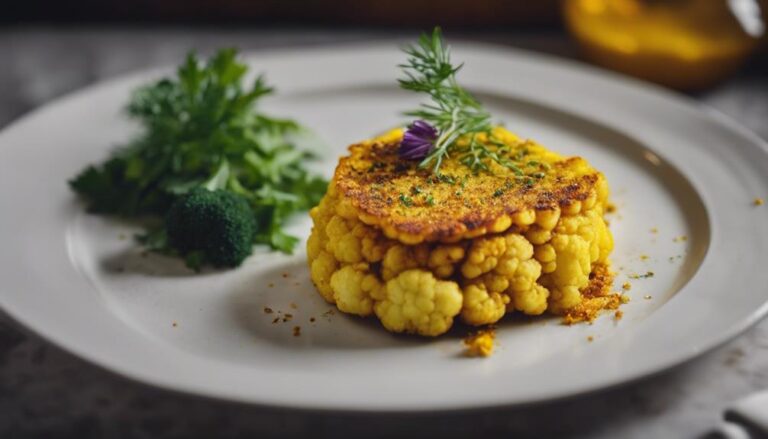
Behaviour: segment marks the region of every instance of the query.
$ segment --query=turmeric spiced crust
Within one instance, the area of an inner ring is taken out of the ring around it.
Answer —
[[[482,134],[475,139],[505,158],[508,167],[492,162],[488,163],[490,172],[472,172],[457,156],[443,162],[439,177],[427,169],[418,169],[418,161],[406,161],[398,158],[398,148],[402,135],[402,130],[395,130],[381,137],[349,146],[349,155],[341,159],[333,178],[340,197],[356,210],[362,222],[382,229],[387,236],[409,244],[423,242],[455,242],[459,240],[503,231],[514,225],[525,226],[535,221],[536,212],[559,209],[586,202],[591,197],[605,200],[608,190],[604,176],[579,157],[565,158],[530,140],[523,140],[503,128],[495,128],[490,139]]]

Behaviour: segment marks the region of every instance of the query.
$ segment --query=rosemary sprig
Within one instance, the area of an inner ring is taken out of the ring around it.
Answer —
[[[483,132],[489,133],[491,129],[491,116],[474,97],[457,83],[456,73],[462,68],[462,64],[455,66],[451,63],[449,47],[444,44],[441,29],[437,26],[430,35],[422,34],[417,45],[405,46],[404,51],[408,56],[407,63],[399,66],[403,69],[405,78],[398,80],[402,89],[429,94],[431,103],[422,104],[419,109],[407,112],[406,115],[428,122],[436,128],[438,134],[429,152],[418,165],[423,168],[430,166],[437,175],[444,159],[448,157],[458,138],[464,135]],[[473,140],[461,161],[476,170],[487,168],[483,161],[488,158],[499,161],[499,157],[485,146]]]

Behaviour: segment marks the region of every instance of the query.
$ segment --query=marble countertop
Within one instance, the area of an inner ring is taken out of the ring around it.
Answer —
[[[60,350],[0,314],[0,437],[99,438],[288,437],[307,435],[385,437],[407,433],[451,437],[503,436],[507,437],[642,438],[700,438],[718,422],[725,403],[768,387],[768,321],[764,321],[735,340],[683,366],[626,386],[574,399],[522,409],[492,411],[462,415],[376,416],[319,415],[237,405],[167,392],[123,379]],[[237,46],[244,50],[331,44],[338,42],[401,37],[407,34],[401,31],[268,29],[110,28],[61,29],[45,27],[19,28],[0,29],[0,126],[56,97],[104,78],[144,67],[172,63],[194,47],[206,54],[222,46]],[[714,90],[693,97],[739,121],[768,139],[768,67],[765,60],[751,63],[741,74]],[[464,33],[463,38],[497,43],[571,57],[576,57],[576,50],[561,33]]]

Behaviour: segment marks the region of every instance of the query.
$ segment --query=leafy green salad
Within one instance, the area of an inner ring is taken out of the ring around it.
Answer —
[[[259,99],[274,92],[259,75],[249,86],[243,86],[248,67],[237,60],[235,49],[220,50],[204,64],[192,53],[179,68],[175,77],[163,79],[136,90],[126,108],[128,116],[141,124],[140,134],[113,153],[104,163],[88,167],[68,183],[85,200],[90,212],[137,218],[149,215],[164,219],[161,226],[149,228],[139,239],[150,249],[184,257],[190,267],[198,269],[205,264],[221,267],[237,267],[252,252],[253,244],[265,244],[276,250],[291,252],[299,239],[284,233],[283,225],[287,217],[296,212],[307,210],[317,204],[326,191],[327,181],[308,172],[304,164],[314,156],[300,145],[306,140],[308,131],[294,121],[270,117],[256,110]]]

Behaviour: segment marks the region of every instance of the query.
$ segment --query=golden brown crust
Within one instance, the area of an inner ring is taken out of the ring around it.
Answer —
[[[474,173],[456,157],[444,161],[441,168],[442,178],[437,178],[431,170],[418,168],[418,162],[401,160],[398,156],[399,133],[391,134],[380,140],[367,141],[349,147],[350,154],[341,159],[335,173],[333,184],[340,197],[351,205],[363,222],[382,228],[388,236],[409,243],[424,241],[439,241],[448,242],[500,231],[516,224],[515,215],[524,215],[526,211],[551,210],[584,200],[600,191],[599,185],[604,178],[580,157],[564,158],[531,141],[522,141],[504,129],[497,129],[494,134],[496,140],[503,139],[507,147],[505,153],[518,170],[492,164],[489,172]]]

